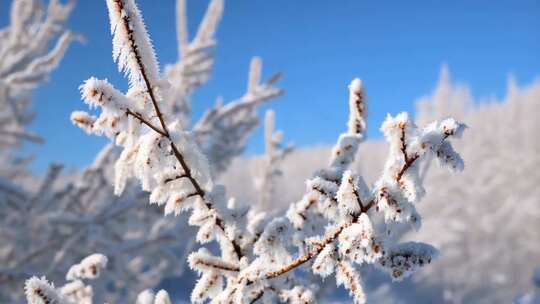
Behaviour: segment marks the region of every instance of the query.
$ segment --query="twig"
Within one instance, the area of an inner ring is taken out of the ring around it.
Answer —
[[[161,133],[156,127],[150,127],[155,131],[167,138],[174,155],[179,162],[184,172],[183,173],[193,186],[197,195],[202,198],[209,209],[213,209],[212,205],[205,197],[206,193],[205,192],[193,176],[190,169],[181,153],[174,143],[171,137],[158,103],[143,63],[142,58],[133,35],[133,30],[130,26],[129,16],[127,14],[123,16],[123,22],[122,24],[128,34],[128,39],[130,43],[130,46],[139,67],[141,75],[146,85],[146,90],[150,97],[154,109],[162,127],[163,131]],[[241,248],[234,240],[229,239],[239,260],[242,257]],[[222,219],[218,217],[216,220],[216,224],[225,234],[225,227]],[[119,11],[125,10],[122,0],[115,0]],[[152,125],[148,123],[147,125]]]

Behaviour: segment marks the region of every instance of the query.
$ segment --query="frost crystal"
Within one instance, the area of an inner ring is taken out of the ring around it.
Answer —
[[[94,279],[99,277],[101,271],[106,267],[107,263],[107,257],[101,254],[93,254],[83,259],[79,264],[77,264],[72,266],[69,270],[66,276],[66,280],[85,279]]]
[[[32,277],[26,281],[25,286],[25,291],[27,300],[29,304],[46,304],[53,303],[62,304],[63,302],[61,297],[55,289],[53,285],[48,282],[45,278]]]

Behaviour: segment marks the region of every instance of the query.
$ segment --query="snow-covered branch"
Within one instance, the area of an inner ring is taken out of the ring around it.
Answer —
[[[44,277],[40,278],[34,276],[26,281],[25,288],[26,298],[29,304],[44,304],[48,303],[63,304],[91,304],[93,299],[93,290],[91,286],[85,284],[84,279],[91,280],[98,278],[102,270],[106,268],[108,260],[106,256],[96,253],[85,258],[79,263],[72,266],[69,270],[66,276],[67,283],[64,286],[57,288]]]
[[[393,278],[399,280],[432,261],[437,251],[429,245],[421,243],[397,243],[391,238],[395,222],[410,223],[419,228],[420,217],[415,207],[425,193],[417,170],[421,163],[438,157],[440,163],[456,170],[463,169],[462,160],[452,147],[450,140],[461,136],[464,125],[450,118],[418,129],[406,113],[387,117],[381,129],[389,144],[389,155],[381,176],[374,185],[369,185],[354,171],[348,170],[365,135],[367,107],[363,85],[359,79],[354,79],[349,86],[349,119],[346,132],[340,135],[331,155],[329,168],[317,171],[307,183],[307,190],[302,200],[291,206],[285,215],[271,217],[262,212],[237,205],[234,200],[227,198],[224,187],[214,182],[212,170],[221,171],[234,155],[238,154],[257,120],[255,109],[262,102],[282,92],[273,87],[274,78],[260,83],[261,63],[258,58],[252,61],[246,94],[239,100],[210,109],[190,132],[187,122],[175,115],[174,100],[167,100],[176,90],[167,78],[160,75],[155,55],[140,12],[133,0],[107,0],[113,36],[113,53],[121,71],[127,74],[130,89],[124,94],[105,81],[91,78],[81,86],[83,100],[90,106],[101,110],[98,116],[76,112],[71,119],[87,132],[106,136],[122,150],[114,165],[115,191],[118,195],[126,191],[128,182],[133,178],[139,181],[143,190],[150,193],[149,202],[164,207],[165,214],[189,213],[188,223],[197,227],[196,240],[203,245],[215,241],[217,246],[209,245],[188,256],[189,266],[201,275],[192,292],[191,301],[197,303],[208,301],[215,303],[252,303],[259,300],[309,303],[315,301],[311,286],[299,272],[302,265],[313,262],[311,271],[324,277],[335,274],[337,284],[342,285],[349,291],[355,303],[364,303],[366,299],[357,267],[364,265],[374,265],[390,273]],[[193,43],[188,45],[185,23],[179,22],[179,47],[185,60],[192,44],[211,44],[215,26],[221,13],[222,1],[213,0]],[[269,154],[274,154],[275,140],[269,115],[267,141]],[[158,297],[147,291],[138,296],[138,303],[155,303]],[[186,4],[180,1],[177,6],[180,15],[184,14]]]

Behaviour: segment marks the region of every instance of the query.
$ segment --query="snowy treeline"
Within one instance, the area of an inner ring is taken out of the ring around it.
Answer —
[[[495,99],[475,100],[467,88],[450,82],[447,70],[443,68],[439,83],[432,96],[419,100],[418,116],[420,120],[429,120],[442,115],[451,115],[467,122],[471,129],[457,146],[467,160],[467,169],[460,179],[448,179],[448,174],[434,168],[426,175],[427,203],[419,209],[429,215],[424,222],[425,228],[420,233],[410,236],[434,243],[443,253],[439,262],[427,268],[420,284],[429,282],[443,287],[445,297],[456,303],[479,302],[485,303],[510,302],[515,295],[531,286],[530,273],[540,262],[540,190],[537,186],[540,181],[540,140],[537,135],[540,130],[540,121],[536,118],[540,110],[540,80],[520,88],[513,79],[509,80],[506,95],[502,100]]]
[[[91,108],[99,108],[97,115],[79,111],[72,114],[72,121],[88,133],[106,136],[122,150],[114,165],[114,193],[123,194],[130,180],[137,179],[144,191],[150,192],[149,203],[163,206],[165,215],[189,213],[188,224],[199,227],[195,237],[201,245],[215,241],[219,247],[203,247],[188,256],[189,266],[201,275],[191,294],[191,302],[245,303],[281,301],[295,303],[315,302],[313,281],[307,281],[301,266],[305,265],[322,278],[335,274],[336,282],[347,290],[355,303],[363,303],[367,300],[357,266],[372,264],[399,281],[436,259],[437,250],[429,244],[414,242],[395,242],[396,223],[407,223],[416,229],[420,228],[421,218],[415,207],[424,195],[420,168],[434,159],[451,171],[462,171],[464,162],[451,145],[451,139],[461,137],[465,125],[451,118],[432,122],[419,129],[406,112],[387,117],[381,128],[389,146],[389,153],[381,175],[375,183],[368,186],[361,176],[348,169],[364,136],[366,128],[366,98],[361,80],[355,78],[349,86],[349,118],[346,131],[340,135],[330,158],[329,166],[316,172],[306,183],[306,193],[282,215],[270,217],[265,213],[237,205],[234,199],[227,196],[224,187],[215,183],[213,171],[222,167],[227,156],[236,154],[257,119],[253,109],[259,102],[281,93],[272,87],[274,79],[260,83],[260,60],[253,60],[247,94],[238,101],[210,110],[192,130],[179,113],[185,113],[191,90],[170,81],[190,82],[191,73],[184,74],[190,51],[197,51],[195,62],[207,62],[207,50],[214,44],[205,28],[216,25],[223,4],[222,0],[212,0],[199,33],[188,45],[184,25],[179,25],[180,62],[177,66],[179,78],[170,79],[170,73],[160,74],[156,56],[139,10],[133,0],[107,0],[113,38],[113,58],[128,78],[129,89],[125,94],[106,81],[91,77],[81,85],[82,99]],[[70,303],[79,299],[71,299],[60,289],[56,289],[44,279],[32,278],[26,284],[27,299],[32,303],[51,302]],[[144,291],[139,297],[151,304],[159,301]],[[271,120],[269,116],[267,141],[274,147]],[[183,13],[184,1],[178,1],[178,11]],[[277,171],[272,169],[266,176],[274,176]],[[267,148],[268,155],[273,156],[272,150]]]

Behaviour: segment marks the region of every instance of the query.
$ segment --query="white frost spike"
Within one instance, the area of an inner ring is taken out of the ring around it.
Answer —
[[[335,182],[327,180],[318,176],[307,181],[306,184],[308,190],[314,190],[318,197],[323,200],[327,198],[333,198],[338,189],[338,185]]]
[[[113,36],[113,59],[118,62],[119,70],[128,75],[129,81],[131,87],[146,85],[145,78],[150,82],[148,89],[153,90],[159,78],[159,69],[154,50],[147,32],[140,12],[134,0],[107,0],[111,29]]]
[[[181,190],[176,193],[170,195],[165,206],[164,210],[164,214],[167,215],[174,213],[175,216],[179,215],[184,208],[185,208],[184,205],[186,205],[187,201],[190,197],[190,193],[186,193],[188,192]]]
[[[401,191],[403,196],[407,199],[408,202],[413,203],[418,203],[425,194],[425,190],[420,179],[419,172],[419,166],[417,161],[409,167],[400,180]]]
[[[132,102],[121,92],[114,88],[115,87],[106,80],[101,80],[94,77],[91,77],[84,82],[80,87],[80,91],[83,99],[92,109],[99,106],[113,110],[123,110],[132,105]]]
[[[369,190],[367,186],[361,177],[353,175],[351,171],[349,170],[344,172],[340,186],[337,192],[337,199],[339,206],[343,212],[349,214],[353,214],[359,212],[361,207],[360,206],[368,203],[370,196]]]
[[[186,162],[191,169],[191,173],[194,178],[205,191],[209,192],[213,189],[213,185],[211,171],[209,163],[205,155],[202,154],[191,132],[182,131],[178,123],[174,123],[169,126],[172,139],[184,157]]]
[[[386,162],[382,179],[389,181],[393,181],[397,176],[400,170],[407,160],[412,157],[411,152],[406,149],[404,154],[404,148],[408,147],[411,141],[416,135],[416,127],[406,112],[403,112],[394,117],[388,114],[380,129],[384,134],[389,146],[389,154]]]
[[[115,178],[114,183],[114,195],[121,195],[125,188],[128,178],[133,177],[133,170],[135,162],[139,148],[138,145],[133,147],[127,148],[123,150],[120,156],[114,165]]]
[[[339,188],[337,192],[337,198],[340,208],[348,214],[352,214],[360,211],[360,198],[356,194],[355,183],[354,178],[351,171],[347,170],[343,175],[342,181]]]
[[[383,133],[391,145],[395,145],[397,146],[400,144],[401,132],[404,129],[409,132],[415,126],[409,116],[407,112],[402,112],[397,115],[393,118],[389,113],[387,116],[380,129]]]
[[[210,271],[211,272],[205,272],[198,281],[193,290],[191,296],[191,303],[203,303],[204,300],[215,297],[221,292],[223,284],[223,279],[218,273]]]
[[[441,167],[447,167],[450,171],[454,172],[458,172],[463,171],[464,167],[464,162],[460,155],[457,153],[449,142],[445,141],[440,146],[436,153],[437,158]]]
[[[461,138],[464,130],[465,130],[466,126],[465,124],[459,122],[452,118],[447,118],[442,121],[441,120],[440,126],[442,133],[446,135],[447,136],[451,136],[457,138]]]
[[[405,243],[397,244],[387,252],[383,258],[379,260],[380,266],[389,273],[394,281],[399,281],[415,272],[420,268],[432,262],[438,255],[438,251],[432,246],[424,243],[412,242],[407,242]]]
[[[268,224],[256,243],[254,244],[253,249],[254,253],[260,256],[287,257],[288,256],[287,252],[283,246],[288,238],[289,231],[288,230],[288,224],[284,218],[279,217],[274,219]]]
[[[191,269],[198,271],[200,273],[210,272],[214,271],[226,275],[234,275],[238,273],[239,267],[236,263],[232,263],[224,260],[218,257],[211,255],[209,251],[202,247],[198,252],[192,252],[188,258],[189,265]]]
[[[61,287],[60,292],[65,298],[74,303],[81,304],[92,304],[93,290],[91,286],[87,286],[80,280],[77,280],[70,282]]]
[[[339,169],[343,170],[347,168],[353,161],[355,157],[361,138],[358,134],[352,134],[344,133],[340,135],[337,143],[333,148],[332,153],[332,157],[330,161],[330,166]]]
[[[329,244],[325,246],[325,247],[317,257],[314,262],[312,266],[313,272],[319,275],[324,278],[330,275],[334,270],[336,262],[335,257],[336,259],[335,252],[335,248],[334,244]]]
[[[171,301],[169,295],[166,290],[161,289],[163,290],[158,291],[158,292],[155,297],[154,302],[154,304],[171,304]]]
[[[353,261],[359,264],[364,262],[368,263],[372,263],[382,256],[382,249],[380,244],[374,241],[373,227],[367,214],[362,213],[359,218],[357,223],[353,223],[349,227],[345,228],[339,237],[339,250],[342,255],[348,257]]]
[[[362,136],[364,135],[366,128],[366,116],[367,112],[365,96],[363,89],[362,81],[356,77],[349,85],[349,109],[348,134],[358,134]]]
[[[219,229],[218,228],[215,223],[215,217],[210,218],[209,216],[209,220],[204,221],[200,226],[196,236],[197,241],[203,244],[211,241],[215,239],[216,235],[216,229]],[[191,225],[191,220],[190,223]]]
[[[25,292],[27,300],[29,304],[63,304],[65,303],[52,284],[47,281],[45,277],[39,278],[34,276],[25,282]]]
[[[362,304],[366,302],[366,297],[362,285],[360,281],[360,276],[356,270],[353,265],[346,261],[343,260],[338,263],[336,271],[336,282],[338,286],[343,285],[348,291],[349,289],[349,293],[353,298],[355,304]]]
[[[85,279],[94,279],[99,277],[101,270],[105,269],[108,261],[107,257],[103,254],[95,253],[85,258],[78,264],[73,265],[69,270],[66,276],[66,280]]]
[[[71,115],[71,119],[72,123],[82,129],[88,134],[92,134],[93,130],[94,124],[97,118],[96,116],[90,115],[86,112],[82,111],[74,111]]]
[[[376,194],[377,196],[377,207],[379,212],[383,213],[386,222],[391,221],[402,222],[406,219],[407,207],[413,206],[406,201],[397,187],[388,185],[389,186],[379,186],[379,189]]]
[[[296,286],[289,290],[282,290],[280,294],[280,298],[281,302],[285,303],[296,304],[307,304],[316,303],[315,296],[312,291],[302,286]]]
[[[88,116],[79,112],[72,117],[72,121],[76,124],[81,127],[87,132],[91,132],[97,134],[104,134],[112,140],[117,139],[122,132],[128,125],[128,119],[126,112],[129,106],[137,112],[138,106],[105,80],[100,80],[93,77],[84,82],[80,87],[81,92],[83,99],[91,108],[96,107],[100,107],[102,111],[98,118]]]

